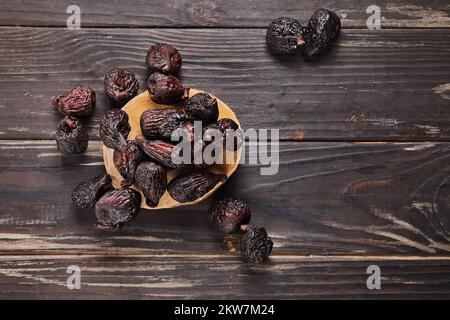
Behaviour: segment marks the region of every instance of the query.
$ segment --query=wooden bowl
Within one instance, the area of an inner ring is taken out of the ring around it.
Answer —
[[[170,107],[182,110],[183,106],[173,105],[164,105],[158,104],[152,101],[149,96],[148,91],[145,91],[128,102],[122,109],[128,114],[131,130],[128,136],[128,140],[134,140],[137,135],[141,135],[140,120],[141,115],[145,110],[152,109],[162,109]],[[224,182],[220,182],[215,187],[202,197],[194,201],[185,203],[181,203],[173,199],[167,191],[162,196],[157,207],[151,208],[145,203],[145,199],[141,192],[142,198],[141,207],[147,209],[155,209],[172,208],[193,205],[198,203],[206,199],[214,193]],[[120,183],[123,179],[114,165],[113,160],[113,150],[103,145],[102,147],[104,163],[107,173],[111,176],[114,188],[120,188]],[[216,164],[204,170],[214,173],[227,175],[228,179],[237,169],[241,156],[241,150],[237,150],[233,156],[234,160],[232,164]],[[225,118],[229,118],[233,120],[241,127],[239,122],[233,111],[222,101],[216,97],[210,94],[217,99],[219,111],[219,119]],[[168,181],[187,171],[182,169],[177,169],[168,171]],[[189,96],[191,97],[196,94],[204,91],[194,89],[190,89]],[[140,189],[135,184],[131,188],[140,191]],[[230,151],[223,151],[228,153]]]

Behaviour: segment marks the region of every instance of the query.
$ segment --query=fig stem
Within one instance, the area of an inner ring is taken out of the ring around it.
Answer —
[[[248,231],[249,227],[249,225],[247,224],[243,225],[240,226],[241,231],[246,232]]]
[[[190,88],[184,88],[183,97],[182,95],[182,100],[187,100],[189,97]]]
[[[304,41],[303,37],[297,37],[296,42],[298,47],[303,47],[305,44],[305,39]]]

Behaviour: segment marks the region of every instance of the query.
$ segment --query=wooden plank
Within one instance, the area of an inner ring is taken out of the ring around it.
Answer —
[[[450,42],[444,40],[450,36],[450,30],[386,30],[378,32],[345,30],[339,43],[329,55],[314,63],[308,63],[299,57],[283,60],[277,59],[268,54],[265,45],[264,30],[206,29],[161,29],[147,30],[111,29],[72,31],[49,28],[2,28],[0,34],[0,139],[51,139],[61,115],[50,105],[51,97],[65,92],[77,84],[91,85],[98,93],[98,109],[94,117],[86,121],[93,137],[98,137],[99,117],[109,106],[103,90],[103,76],[111,67],[124,66],[134,71],[144,87],[147,72],[144,65],[145,50],[155,41],[168,41],[181,49],[184,61],[181,77],[185,85],[215,93],[235,110],[245,128],[279,128],[282,139],[309,140],[380,140],[407,141],[450,140],[450,53]]]
[[[237,257],[203,256],[193,257],[148,255],[136,257],[86,256],[69,256],[0,256],[0,299],[185,299],[274,299],[324,299],[373,299],[377,298],[390,299],[433,299],[450,297],[450,259],[399,259],[394,257],[386,259],[370,258],[359,259],[333,258],[322,258],[272,257],[268,263],[260,265],[243,264]],[[368,290],[366,283],[369,276],[366,272],[369,265],[378,265],[381,270],[381,290]],[[76,265],[81,269],[81,290],[68,290],[67,285],[67,267]]]
[[[144,0],[103,2],[99,1],[78,0],[76,4],[81,8],[81,27],[88,27],[169,27],[266,27],[272,19],[281,16],[292,16],[306,24],[312,13],[317,9],[323,7],[336,11],[342,18],[344,27],[353,27],[366,28],[366,21],[369,16],[366,12],[368,6],[373,5],[373,1],[368,0],[356,1],[349,0],[325,1],[313,0],[309,1],[289,0],[260,0],[256,2],[236,0],[218,0],[195,2],[184,0],[157,0],[150,3]],[[381,0],[376,2],[382,11],[382,28],[446,28],[450,27],[449,6],[445,1],[407,0]],[[0,25],[29,26],[66,26],[66,20],[69,16],[66,11],[71,2],[63,1],[27,1],[3,0],[0,12]]]
[[[296,254],[315,255],[332,254],[381,255],[394,254],[446,254],[450,251],[449,236],[450,226],[449,211],[450,183],[450,143],[305,143],[284,143],[280,146],[279,159],[280,166],[278,174],[271,176],[260,176],[261,165],[242,165],[228,183],[220,189],[217,196],[239,196],[249,201],[253,214],[253,222],[267,227],[275,243],[274,254]],[[218,254],[234,253],[238,246],[237,237],[225,237],[211,226],[207,212],[210,200],[196,206],[160,211],[145,211],[118,233],[108,234],[95,231],[93,210],[78,210],[71,204],[70,192],[79,182],[103,171],[99,142],[92,142],[88,154],[68,158],[57,154],[53,141],[0,141],[0,201],[2,208],[0,215],[0,252],[9,254],[18,253],[101,253],[155,253]],[[254,159],[255,153],[251,150],[246,156]]]

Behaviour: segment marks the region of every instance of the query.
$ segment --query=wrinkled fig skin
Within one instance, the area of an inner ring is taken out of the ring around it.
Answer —
[[[241,255],[245,261],[252,263],[260,263],[267,259],[271,253],[273,246],[273,242],[267,234],[266,228],[259,227],[254,225],[244,225],[240,227],[244,233],[241,238],[240,243],[240,247]]]
[[[305,44],[303,52],[305,57],[310,58],[324,53],[338,37],[340,33],[341,25],[340,19],[334,12],[324,9],[319,9],[314,13],[309,21],[307,29],[308,29],[305,39]]]
[[[298,21],[294,19],[287,17],[281,17],[272,21],[268,28],[266,35],[266,41],[269,49],[273,54],[280,55],[287,55],[295,53],[298,49],[302,47],[304,43],[304,29]]]
[[[123,224],[131,220],[137,216],[140,207],[141,199],[140,193],[132,189],[118,189],[109,191],[101,197],[95,206],[95,212],[97,220],[97,227],[102,230],[115,231],[121,228]]]
[[[239,127],[237,123],[233,120],[228,118],[225,118],[218,120],[217,123],[218,126],[221,131],[224,132],[228,129],[237,130]]]
[[[180,70],[182,63],[182,59],[177,49],[170,45],[162,43],[156,43],[150,47],[147,53],[146,60],[147,65],[151,72],[160,72],[166,74],[176,74]]]
[[[203,132],[203,136],[206,142],[214,141],[213,134],[207,130],[211,129],[220,130],[222,133],[223,138],[223,142],[220,146],[216,141],[215,143],[220,147],[225,149],[229,151],[237,151],[242,145],[244,140],[243,133],[239,128],[238,124],[234,120],[227,118],[223,118],[215,122],[204,127]],[[233,140],[233,144],[229,146],[226,145],[227,139]],[[235,132],[236,136],[234,139],[232,133]],[[233,130],[231,132],[226,130]]]
[[[157,72],[150,75],[147,81],[147,88],[151,99],[155,102],[159,104],[175,104],[179,102],[183,101],[187,99],[189,95],[189,89],[182,86],[180,81],[176,77],[172,75],[167,75]]]
[[[114,109],[104,114],[101,120],[100,127],[100,137],[106,147],[120,151],[125,144],[128,135],[131,129],[128,116],[125,112],[119,109]]]
[[[174,169],[189,166],[189,165],[183,163],[179,164],[174,163],[172,159],[172,152],[174,151],[175,145],[164,141],[158,140],[147,140],[142,136],[136,136],[135,140],[138,144],[144,153],[148,156],[153,160],[166,167]]]
[[[167,188],[169,193],[173,199],[181,203],[191,202],[196,200],[202,197],[217,185],[218,183],[223,182],[227,179],[226,175],[220,175],[207,172],[193,172],[195,173],[190,173],[179,176],[170,181]]]
[[[82,126],[80,122],[74,117],[70,116],[66,116],[63,120],[60,121],[56,135],[57,148],[61,153],[66,155],[83,153],[87,150],[89,137],[87,132]]]
[[[73,190],[72,195],[72,201],[74,205],[80,208],[90,208],[94,207],[99,198],[109,191],[113,189],[111,177],[107,174],[103,174],[81,183]]]
[[[186,106],[186,112],[189,117],[194,120],[199,120],[206,124],[211,123],[217,120],[219,115],[219,112],[217,100],[206,93],[198,93],[193,96],[187,101]]]
[[[60,112],[64,115],[69,115],[82,117],[91,115],[95,111],[96,99],[95,91],[89,87],[85,86],[77,86],[69,92],[64,96],[57,96],[52,99],[52,104],[58,107]]]
[[[168,108],[166,109],[149,109],[143,112],[140,119],[140,124],[142,133],[146,138],[151,139],[156,138],[160,138],[160,129],[168,120],[171,115],[178,113],[183,113],[175,109]]]
[[[185,113],[181,112],[177,112],[171,115],[170,115],[168,119],[162,123],[162,124],[159,131],[160,135],[161,138],[165,140],[171,141],[172,133],[176,130],[184,127],[190,122],[188,117]]]
[[[235,233],[240,230],[240,226],[246,224],[250,221],[251,217],[251,213],[249,207],[243,200],[234,198],[226,198],[213,203],[210,208],[210,212],[214,225],[219,229],[229,234]]]
[[[121,183],[121,187],[125,188],[131,186],[134,182],[135,172],[137,167],[142,160],[143,156],[142,151],[139,146],[135,141],[130,140],[126,143],[121,151],[114,150],[113,159],[114,164],[117,169],[123,178],[124,179]]]
[[[239,127],[236,122],[235,122],[231,119],[225,118],[217,121],[218,125],[220,129],[224,134],[225,143],[226,143],[228,139],[233,140],[233,142],[231,146],[226,145],[225,148],[230,151],[236,151],[242,147],[244,141],[244,137],[243,132]],[[233,137],[233,133],[237,133],[235,137]]]
[[[162,139],[166,140],[171,141],[171,135],[176,129],[186,127],[191,123],[187,115],[183,112],[175,109],[168,108],[166,109],[149,109],[142,113],[140,120],[141,130],[144,136],[149,139]]]
[[[137,94],[139,87],[139,82],[136,78],[134,74],[130,71],[126,69],[116,68],[109,71],[106,75],[104,79],[104,84],[105,90],[109,97],[114,102],[115,106],[121,106],[127,102]]]
[[[151,162],[141,162],[137,168],[135,175],[135,181],[141,190],[145,197],[146,203],[149,207],[154,207],[158,206],[160,198],[161,198],[165,191],[167,186],[167,174],[166,169],[162,166],[158,164]]]

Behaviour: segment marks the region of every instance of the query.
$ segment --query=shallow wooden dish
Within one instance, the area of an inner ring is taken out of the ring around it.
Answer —
[[[174,105],[162,105],[154,103],[150,98],[146,90],[128,102],[122,109],[128,114],[131,130],[128,136],[128,140],[133,140],[136,136],[141,134],[140,121],[141,114],[146,110],[151,109],[161,109],[171,107],[176,107],[182,109],[182,107]],[[202,197],[192,202],[182,203],[178,202],[171,197],[167,191],[163,194],[157,207],[151,208],[146,205],[144,197],[142,196],[141,208],[154,209],[172,208],[193,205],[198,203],[206,199],[214,193],[224,182],[222,182]],[[120,183],[123,179],[115,167],[113,161],[113,150],[102,145],[105,168],[107,172],[111,177],[115,188],[120,188]],[[225,174],[228,178],[234,173],[238,166],[241,156],[241,150],[234,152],[234,160],[233,164],[213,165],[205,170],[211,172],[218,174]],[[219,119],[225,118],[229,118],[233,120],[241,127],[239,122],[233,111],[221,100],[214,96],[218,100],[219,114]],[[168,181],[187,171],[185,170],[172,170],[168,172]],[[194,89],[190,89],[189,97],[204,91]],[[132,188],[139,191],[139,188],[133,185]]]

